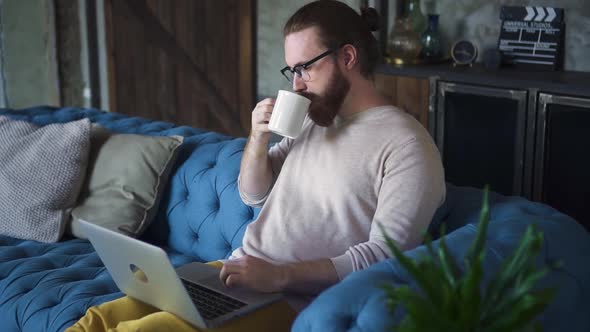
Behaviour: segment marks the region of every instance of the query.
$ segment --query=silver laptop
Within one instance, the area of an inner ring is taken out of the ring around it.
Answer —
[[[172,313],[199,328],[210,328],[281,299],[283,295],[279,293],[263,293],[240,289],[230,289],[224,286],[219,277],[219,269],[202,263],[190,263],[175,270],[169,260],[166,253],[160,248],[85,221],[80,220],[80,227],[92,244],[120,290],[127,295],[165,311]]]

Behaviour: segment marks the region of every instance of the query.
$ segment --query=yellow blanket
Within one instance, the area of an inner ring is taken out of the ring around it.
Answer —
[[[155,331],[171,331],[180,332],[189,331],[193,332],[199,330],[183,320],[170,313],[161,311],[154,307],[129,297],[125,297],[90,308],[85,315],[75,324],[65,331],[69,332],[128,331],[140,331],[144,332]],[[213,332],[246,331],[289,331],[296,314],[286,301],[280,301],[244,316],[233,320],[219,327],[206,330]],[[218,261],[207,264],[221,268],[223,264]]]

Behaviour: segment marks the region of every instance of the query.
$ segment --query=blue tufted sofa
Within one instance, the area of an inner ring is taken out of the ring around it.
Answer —
[[[40,107],[21,110],[0,109],[0,114],[41,125],[57,122],[66,122],[85,117],[116,132],[152,135],[182,135],[185,139],[155,220],[142,239],[159,245],[166,249],[174,265],[179,266],[194,260],[209,261],[228,257],[232,250],[241,245],[246,225],[256,219],[259,211],[244,205],[239,198],[236,181],[245,140],[189,127],[90,109]],[[56,244],[46,244],[0,236],[0,331],[62,331],[80,318],[88,308],[122,296],[88,241],[66,237]],[[546,206],[515,197],[508,197],[492,194],[492,219],[488,238],[486,272],[496,271],[501,260],[513,249],[526,226],[536,220],[547,235],[542,260],[558,258],[564,262],[563,269],[555,272],[543,280],[544,284],[559,285],[558,297],[541,318],[548,331],[582,331],[590,331],[590,281],[590,235],[572,219]],[[400,317],[391,318],[386,310],[380,286],[383,282],[413,284],[412,280],[394,260],[388,260],[363,271],[352,274],[339,284],[325,291],[297,318],[293,330],[299,331],[383,331]],[[475,232],[481,200],[481,190],[448,186],[447,202],[437,212],[430,231],[436,238],[440,223],[445,222],[449,231],[448,242],[455,256],[463,256]],[[425,251],[420,247],[408,253],[416,258]]]

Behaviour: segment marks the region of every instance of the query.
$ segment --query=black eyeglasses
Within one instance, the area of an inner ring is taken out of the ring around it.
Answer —
[[[289,82],[293,82],[295,74],[305,81],[310,81],[310,74],[306,69],[314,63],[332,53],[336,50],[331,49],[324,52],[312,59],[302,64],[299,64],[290,69],[289,65],[280,70],[282,74]]]

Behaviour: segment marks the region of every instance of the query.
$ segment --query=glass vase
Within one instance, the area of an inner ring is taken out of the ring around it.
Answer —
[[[388,44],[388,50],[393,62],[396,64],[401,64],[414,62],[420,54],[422,46],[420,35],[414,31],[409,17],[401,17],[396,20],[389,37]]]
[[[428,24],[425,16],[422,12],[420,0],[408,0],[407,15],[410,21],[410,23],[414,31],[420,36],[426,29]]]
[[[434,14],[430,14],[428,17],[428,27],[422,35],[422,52],[421,54],[422,58],[431,60],[438,59],[442,57],[441,44],[441,39],[438,22],[439,22],[439,15]]]

